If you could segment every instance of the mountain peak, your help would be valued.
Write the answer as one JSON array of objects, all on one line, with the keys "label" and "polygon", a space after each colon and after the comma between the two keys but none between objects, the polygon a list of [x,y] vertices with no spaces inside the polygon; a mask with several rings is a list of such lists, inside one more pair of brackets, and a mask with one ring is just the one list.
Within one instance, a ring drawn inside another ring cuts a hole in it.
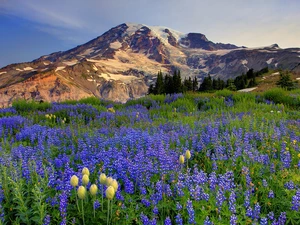
[{"label": "mountain peak", "polygon": [[274,49],[280,48],[278,44],[276,43],[271,45],[270,44],[269,48],[276,48]]},{"label": "mountain peak", "polygon": [[251,68],[259,70],[265,67],[272,69],[282,68],[291,69],[298,65],[300,49],[291,49],[283,50],[276,44],[267,47],[251,48],[238,47],[231,44],[215,43],[209,40],[203,33],[183,33],[164,26],[149,26],[144,24],[130,23],[123,23],[109,30],[100,36],[88,42],[67,51],[52,53],[31,62],[8,65],[0,70],[0,101],[10,103],[14,98],[35,99],[42,99],[48,101],[59,101],[67,99],[77,99],[93,95],[101,98],[123,102],[131,98],[137,98],[147,93],[148,86],[154,82],[157,73],[160,69],[164,74],[171,73],[175,70],[181,70],[182,77],[196,77],[200,80],[209,73],[211,76],[223,79],[232,78],[246,72]]}]

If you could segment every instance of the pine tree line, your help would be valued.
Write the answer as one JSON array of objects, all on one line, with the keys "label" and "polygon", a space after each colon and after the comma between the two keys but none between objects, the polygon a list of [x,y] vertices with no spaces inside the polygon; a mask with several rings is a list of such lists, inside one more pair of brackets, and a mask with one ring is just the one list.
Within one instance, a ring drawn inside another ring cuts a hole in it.
[{"label": "pine tree line", "polygon": [[238,76],[234,79],[229,79],[226,81],[219,79],[221,78],[214,79],[209,75],[205,78],[198,89],[198,82],[196,76],[192,81],[191,77],[190,77],[182,82],[181,77],[180,71],[176,70],[172,76],[167,73],[164,77],[161,71],[158,74],[155,86],[152,84],[150,85],[148,93],[151,94],[165,94],[180,93],[188,91],[193,91],[208,92],[212,91],[221,90],[225,88],[234,91],[242,89],[247,88],[253,87],[257,85],[256,81],[256,77],[268,72],[268,66],[256,72],[252,69],[251,69],[245,74]]},{"label": "pine tree line", "polygon": [[257,85],[256,78],[257,77],[263,74],[268,72],[268,67],[267,67],[256,72],[255,73],[253,69],[248,70],[248,72],[239,76],[238,76],[234,79],[228,79],[226,82],[220,79],[221,78],[216,79],[212,79],[210,75],[209,74],[207,78],[206,76],[200,86],[199,91],[210,91],[221,90],[225,88],[231,90],[235,91],[236,90],[240,90],[245,88],[249,88],[253,87]]},{"label": "pine tree line", "polygon": [[155,85],[151,84],[148,91],[149,94],[167,94],[180,93],[188,91],[197,91],[198,89],[198,82],[196,76],[193,80],[189,77],[187,80],[186,77],[182,83],[181,74],[179,70],[175,70],[173,76],[166,74],[164,77],[161,71],[159,71]]}]

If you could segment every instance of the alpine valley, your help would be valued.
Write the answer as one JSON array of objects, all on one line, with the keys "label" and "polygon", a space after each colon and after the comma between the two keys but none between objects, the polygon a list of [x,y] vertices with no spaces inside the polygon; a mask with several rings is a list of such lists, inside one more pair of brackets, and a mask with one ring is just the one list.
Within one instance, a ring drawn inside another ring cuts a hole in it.
[{"label": "alpine valley", "polygon": [[215,78],[219,77],[224,80],[235,77],[247,72],[251,68],[259,70],[265,67],[272,69],[286,69],[300,72],[300,48],[281,49],[277,44],[265,47],[252,48],[242,47],[231,44],[214,43],[208,40],[205,35],[198,33],[191,33],[185,34],[165,27],[144,25],[140,24],[125,23],[111,29],[100,36],[84,44],[63,52],[57,52],[43,56],[31,62],[12,64],[0,69],[0,107],[10,105],[15,98],[32,99],[38,101],[42,100],[51,102],[72,99],[77,100],[84,97],[94,96],[104,99],[123,102],[129,99],[141,97],[147,93],[149,85],[154,82],[158,72],[171,73],[178,68],[181,72],[181,76],[194,78],[196,76],[199,82],[208,74]]}]

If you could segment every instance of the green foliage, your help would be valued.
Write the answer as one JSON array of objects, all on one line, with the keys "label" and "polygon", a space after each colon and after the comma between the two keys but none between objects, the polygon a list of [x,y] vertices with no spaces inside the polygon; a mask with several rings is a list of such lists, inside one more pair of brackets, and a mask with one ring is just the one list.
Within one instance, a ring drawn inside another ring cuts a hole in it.
[{"label": "green foliage", "polygon": [[227,97],[233,95],[233,92],[232,91],[227,89],[223,89],[223,90],[216,91],[215,94],[216,96],[221,97]]},{"label": "green foliage", "polygon": [[86,97],[88,98],[84,98],[78,101],[80,103],[84,104],[95,105],[93,106],[99,105],[101,104],[101,100],[99,98],[95,97]]},{"label": "green foliage", "polygon": [[277,104],[281,104],[295,108],[299,108],[300,106],[300,101],[299,96],[288,95],[290,93],[280,88],[275,88],[265,92],[264,95],[265,99],[272,101]]},{"label": "green foliage", "polygon": [[280,74],[280,78],[278,82],[275,84],[287,90],[292,90],[294,88],[294,84],[292,80],[291,79],[290,74],[286,71],[287,72],[282,72],[281,70]]},{"label": "green foliage", "polygon": [[171,108],[176,108],[176,111],[187,112],[192,112],[196,110],[197,106],[196,106],[194,101],[190,99],[186,98],[180,98],[170,104],[173,107]]},{"label": "green foliage", "polygon": [[256,98],[255,94],[251,93],[249,93],[237,92],[237,93],[233,95],[233,98],[234,102],[240,102],[251,103],[255,103]]},{"label": "green foliage", "polygon": [[12,107],[13,107],[20,113],[29,112],[40,111],[44,111],[48,110],[51,106],[51,104],[47,102],[43,102],[27,101],[23,99],[18,99],[20,100],[16,100],[12,103]]}]

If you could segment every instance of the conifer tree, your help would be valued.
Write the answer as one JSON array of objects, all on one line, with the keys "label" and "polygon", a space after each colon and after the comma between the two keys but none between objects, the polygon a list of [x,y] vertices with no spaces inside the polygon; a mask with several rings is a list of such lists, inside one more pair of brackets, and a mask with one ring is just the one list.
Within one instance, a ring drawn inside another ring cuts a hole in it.
[{"label": "conifer tree", "polygon": [[164,92],[164,87],[163,76],[161,71],[159,71],[158,74],[156,82],[154,89],[154,94],[163,94]]},{"label": "conifer tree", "polygon": [[179,70],[175,70],[173,76],[174,87],[174,91],[175,93],[179,93],[182,92],[182,85],[180,72]]},{"label": "conifer tree", "polygon": [[170,94],[174,93],[174,84],[173,77],[167,74],[164,78],[164,86],[165,92],[166,94]]},{"label": "conifer tree", "polygon": [[151,83],[148,90],[148,94],[154,94],[154,85],[152,84]]},{"label": "conifer tree", "polygon": [[198,83],[196,75],[193,80],[192,86],[193,90],[193,91],[197,91],[198,89]]},{"label": "conifer tree", "polygon": [[280,72],[280,77],[279,81],[276,82],[276,85],[280,86],[282,88],[289,90],[293,89],[294,85],[293,81],[292,81],[289,73],[287,72]]},{"label": "conifer tree", "polygon": [[228,79],[227,81],[227,85],[226,86],[229,90],[236,91],[236,87],[233,80],[232,79]]},{"label": "conifer tree", "polygon": [[209,91],[213,90],[212,81],[211,77],[209,74],[207,78],[206,76],[200,86],[199,91]]},{"label": "conifer tree", "polygon": [[191,77],[190,76],[187,80],[185,77],[183,84],[183,91],[192,91],[193,89],[193,85]]}]

